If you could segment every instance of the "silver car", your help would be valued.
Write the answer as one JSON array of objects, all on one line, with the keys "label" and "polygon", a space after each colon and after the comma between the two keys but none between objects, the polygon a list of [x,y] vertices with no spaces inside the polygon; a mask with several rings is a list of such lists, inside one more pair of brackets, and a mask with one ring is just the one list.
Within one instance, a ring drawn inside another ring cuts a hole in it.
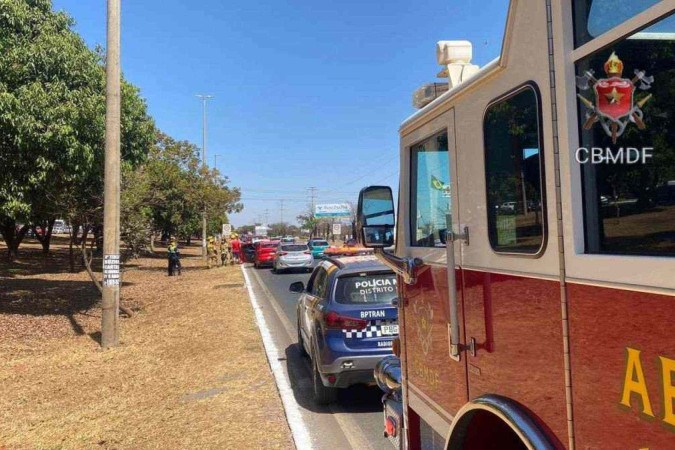
[{"label": "silver car", "polygon": [[312,269],[314,259],[310,250],[306,244],[297,244],[283,243],[283,242],[278,245],[274,261],[273,262],[273,271],[278,273],[285,270],[294,269],[300,269],[310,272]]}]

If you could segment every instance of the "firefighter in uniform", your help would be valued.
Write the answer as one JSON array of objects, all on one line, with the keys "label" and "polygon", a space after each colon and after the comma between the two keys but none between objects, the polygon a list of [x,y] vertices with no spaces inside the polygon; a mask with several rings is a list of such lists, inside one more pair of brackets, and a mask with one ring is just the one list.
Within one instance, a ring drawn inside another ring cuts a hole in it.
[{"label": "firefighter in uniform", "polygon": [[181,275],[181,270],[180,255],[178,247],[176,238],[172,236],[168,249],[168,276],[174,276],[176,270],[178,275]]},{"label": "firefighter in uniform", "polygon": [[221,245],[220,249],[221,253],[221,261],[222,265],[228,265],[232,264],[232,260],[231,243],[229,237],[223,237],[221,241]]},{"label": "firefighter in uniform", "polygon": [[207,265],[209,269],[213,267],[218,265],[218,259],[217,250],[214,237],[210,236],[208,239],[207,248]]}]

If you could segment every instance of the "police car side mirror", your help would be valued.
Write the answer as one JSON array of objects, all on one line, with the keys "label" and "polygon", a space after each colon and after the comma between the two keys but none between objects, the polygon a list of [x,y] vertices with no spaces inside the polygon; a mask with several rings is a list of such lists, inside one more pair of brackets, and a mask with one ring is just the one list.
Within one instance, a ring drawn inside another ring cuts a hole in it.
[{"label": "police car side mirror", "polygon": [[303,282],[299,281],[295,282],[290,285],[289,290],[291,292],[298,293],[302,293],[305,291],[305,287]]},{"label": "police car side mirror", "polygon": [[371,186],[365,188],[360,191],[357,210],[357,218],[356,229],[358,238],[363,246],[370,248],[381,248],[388,247],[394,244],[395,217],[392,189],[387,186]]}]

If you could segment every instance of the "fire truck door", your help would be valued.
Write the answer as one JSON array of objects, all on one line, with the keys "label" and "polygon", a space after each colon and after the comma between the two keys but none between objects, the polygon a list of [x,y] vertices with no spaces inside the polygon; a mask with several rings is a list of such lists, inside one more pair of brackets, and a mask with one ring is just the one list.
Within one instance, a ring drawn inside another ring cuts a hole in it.
[{"label": "fire truck door", "polygon": [[459,329],[459,337],[463,336],[461,301],[453,303],[458,308],[452,312],[451,295],[461,296],[461,269],[453,261],[459,262],[459,244],[455,242],[453,251],[452,237],[459,235],[459,210],[457,202],[457,185],[455,112],[454,107],[402,138],[402,146],[410,151],[409,186],[402,185],[401,192],[410,192],[410,211],[402,216],[407,217],[410,243],[404,256],[420,258],[424,262],[414,284],[402,286],[406,298],[404,335],[407,358],[407,373],[411,405],[421,418],[443,435],[446,430],[439,423],[445,422],[447,427],[451,422],[452,414],[468,401],[466,358],[451,358],[449,344],[451,325],[456,324]]}]

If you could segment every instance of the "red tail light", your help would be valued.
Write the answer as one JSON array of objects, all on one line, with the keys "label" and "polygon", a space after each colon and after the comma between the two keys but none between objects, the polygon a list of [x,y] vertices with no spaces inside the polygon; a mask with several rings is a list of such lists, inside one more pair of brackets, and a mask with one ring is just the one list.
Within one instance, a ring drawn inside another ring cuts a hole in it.
[{"label": "red tail light", "polygon": [[310,251],[305,251],[304,254],[312,255],[311,254],[313,253]]},{"label": "red tail light", "polygon": [[279,252],[280,257],[281,256],[284,256],[288,254],[288,252]]},{"label": "red tail light", "polygon": [[342,316],[332,311],[324,316],[325,325],[329,328],[346,329],[355,329],[359,330],[364,329],[368,325],[368,321],[366,320],[343,316]]}]

